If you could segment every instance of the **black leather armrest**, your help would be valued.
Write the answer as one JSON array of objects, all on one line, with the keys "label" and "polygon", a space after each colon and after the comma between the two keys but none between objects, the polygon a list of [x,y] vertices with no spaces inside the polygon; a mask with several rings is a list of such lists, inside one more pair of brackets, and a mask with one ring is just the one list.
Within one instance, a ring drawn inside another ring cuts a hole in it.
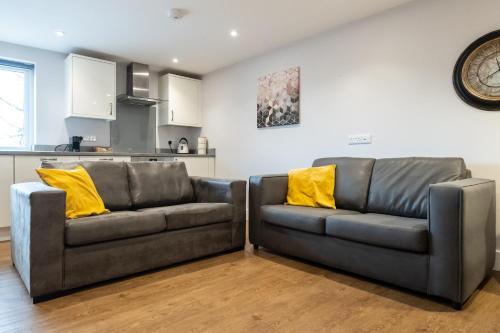
[{"label": "black leather armrest", "polygon": [[430,234],[430,253],[428,290],[429,294],[440,296],[461,304],[466,300],[483,280],[491,272],[495,259],[496,238],[495,233],[496,215],[495,182],[491,180],[469,178],[464,180],[431,185],[429,189],[429,204],[428,215]]},{"label": "black leather armrest", "polygon": [[234,209],[232,233],[232,246],[235,248],[244,246],[245,242],[246,228],[245,229],[246,219],[246,181],[242,180],[235,180],[195,177],[191,177],[191,180],[197,202],[213,202],[228,203],[232,204]]},{"label": "black leather armrest", "polygon": [[260,209],[262,205],[285,204],[288,188],[288,174],[279,174],[277,175],[271,175],[251,176],[249,182],[249,238],[251,243],[255,245],[259,245],[259,237],[261,220],[260,213]]},{"label": "black leather armrest", "polygon": [[66,197],[65,192],[40,183],[23,183],[11,185],[11,253],[13,261],[27,289],[32,297],[42,296],[59,291],[63,288],[63,262]]}]

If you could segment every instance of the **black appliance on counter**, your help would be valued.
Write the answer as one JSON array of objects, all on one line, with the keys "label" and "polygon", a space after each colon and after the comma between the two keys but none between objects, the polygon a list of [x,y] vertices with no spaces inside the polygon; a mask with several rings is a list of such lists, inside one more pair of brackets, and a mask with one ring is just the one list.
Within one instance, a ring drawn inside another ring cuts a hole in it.
[{"label": "black appliance on counter", "polygon": [[71,138],[70,136],[69,150],[75,152],[80,152],[81,142],[83,141],[83,137],[81,136],[72,136]]}]

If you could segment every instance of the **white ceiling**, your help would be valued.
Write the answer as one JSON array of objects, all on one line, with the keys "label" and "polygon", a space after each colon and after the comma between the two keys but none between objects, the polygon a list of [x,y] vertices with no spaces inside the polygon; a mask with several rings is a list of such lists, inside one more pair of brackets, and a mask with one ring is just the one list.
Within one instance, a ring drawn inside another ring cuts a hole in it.
[{"label": "white ceiling", "polygon": [[[8,42],[63,52],[82,50],[108,55],[114,58],[146,63],[157,69],[172,68],[198,74],[204,74],[289,43],[331,29],[335,27],[394,7],[411,0],[206,0],[0,0],[0,40]],[[170,20],[167,15],[168,8],[184,8],[190,12],[181,20]],[[230,29],[238,29],[239,37],[235,39],[228,36]],[[63,30],[66,35],[62,38],[56,37],[54,30]],[[174,56],[180,60],[178,64],[171,63]]]}]

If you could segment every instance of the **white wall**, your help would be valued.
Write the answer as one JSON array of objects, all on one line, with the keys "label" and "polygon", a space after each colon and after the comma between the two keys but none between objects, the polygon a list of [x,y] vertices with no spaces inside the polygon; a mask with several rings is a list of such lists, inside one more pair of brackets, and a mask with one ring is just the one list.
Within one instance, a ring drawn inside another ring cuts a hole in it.
[{"label": "white wall", "polygon": [[[463,103],[454,92],[452,78],[454,64],[463,50],[478,37],[499,28],[500,1],[495,0],[419,0],[378,15],[215,72],[204,77],[204,127],[201,135],[208,136],[210,146],[217,148],[216,176],[242,178],[255,174],[285,172],[291,168],[307,166],[317,157],[332,156],[358,156],[381,157],[410,156],[462,156],[476,177],[494,178],[500,183],[500,112],[479,111]],[[293,66],[301,66],[301,125],[286,128],[256,129],[256,95],[257,77]],[[347,146],[347,135],[358,133],[372,133],[374,144],[362,146]],[[488,8],[477,15],[477,8]],[[245,43],[244,34],[238,42]]]},{"label": "white wall", "polygon": [[108,146],[109,144],[109,123],[101,120],[85,119],[65,119],[64,84],[64,61],[66,54],[2,42],[0,42],[0,58],[6,58],[30,62],[35,64],[35,85],[36,93],[35,110],[36,114],[35,133],[35,144],[48,145],[55,145],[69,142],[69,137],[75,135],[96,135],[98,141],[94,144]]}]

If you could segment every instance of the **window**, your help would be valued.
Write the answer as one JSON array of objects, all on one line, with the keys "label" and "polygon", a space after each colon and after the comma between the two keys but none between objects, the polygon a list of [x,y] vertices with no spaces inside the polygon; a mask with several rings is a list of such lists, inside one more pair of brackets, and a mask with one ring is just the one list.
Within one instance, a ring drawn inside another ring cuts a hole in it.
[{"label": "window", "polygon": [[34,65],[20,62],[0,59],[0,149],[30,149],[32,142],[32,127],[34,92],[33,82],[34,72]]}]

